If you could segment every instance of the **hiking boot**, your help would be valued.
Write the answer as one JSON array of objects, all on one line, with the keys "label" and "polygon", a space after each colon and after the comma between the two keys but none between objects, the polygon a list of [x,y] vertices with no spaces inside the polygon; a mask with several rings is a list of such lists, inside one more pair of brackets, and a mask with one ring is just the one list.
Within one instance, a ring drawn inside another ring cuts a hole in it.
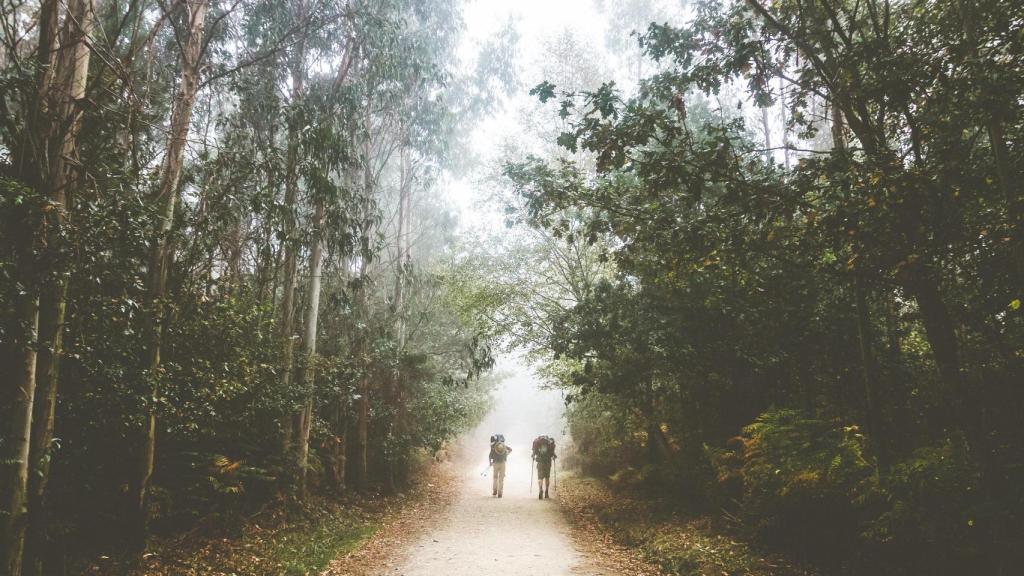
[{"label": "hiking boot", "polygon": [[502,498],[503,496],[501,492],[500,491],[497,495],[498,498]]},{"label": "hiking boot", "polygon": [[540,490],[538,495],[538,499],[543,499],[544,494],[543,490]]},{"label": "hiking boot", "polygon": [[492,496],[497,496],[498,494],[497,490],[493,490],[492,492]]},{"label": "hiking boot", "polygon": [[545,499],[549,498],[548,492],[546,489],[544,493],[544,497]]}]

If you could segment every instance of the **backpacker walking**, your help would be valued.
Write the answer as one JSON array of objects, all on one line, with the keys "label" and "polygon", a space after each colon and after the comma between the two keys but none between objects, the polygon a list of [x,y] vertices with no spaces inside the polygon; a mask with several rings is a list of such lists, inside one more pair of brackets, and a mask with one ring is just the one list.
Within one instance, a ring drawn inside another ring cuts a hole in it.
[{"label": "backpacker walking", "polygon": [[557,457],[555,450],[555,443],[554,439],[545,435],[537,437],[533,442],[532,447],[532,457],[537,465],[537,475],[539,486],[539,490],[538,499],[548,498],[548,492],[553,462]]},{"label": "backpacker walking", "polygon": [[506,445],[503,434],[496,434],[491,436],[490,443],[489,463],[492,468],[493,475],[492,488],[492,495],[501,498],[503,495],[503,487],[506,470],[506,461],[511,448]]}]

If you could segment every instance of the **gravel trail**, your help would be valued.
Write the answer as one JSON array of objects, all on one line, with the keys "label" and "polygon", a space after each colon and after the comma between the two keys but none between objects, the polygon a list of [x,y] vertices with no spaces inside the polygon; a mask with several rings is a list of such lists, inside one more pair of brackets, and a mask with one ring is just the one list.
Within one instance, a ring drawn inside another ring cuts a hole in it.
[{"label": "gravel trail", "polygon": [[[538,500],[536,479],[531,485],[530,443],[539,433],[555,436],[561,448],[566,447],[562,414],[564,400],[559,392],[541,389],[534,377],[518,359],[500,361],[496,371],[504,375],[504,383],[495,392],[494,409],[477,429],[466,435],[453,451],[454,461],[444,467],[440,483],[431,485],[430,498],[414,510],[407,510],[396,523],[381,531],[365,549],[336,562],[329,576],[652,576],[658,572],[635,569],[636,561],[630,552],[610,542],[608,537],[583,526],[570,527],[559,505],[557,486],[551,487],[550,499]],[[508,461],[503,498],[492,498],[490,469],[486,469],[489,434],[503,432],[512,451]]]},{"label": "gravel trail", "polygon": [[583,557],[575,548],[569,535],[569,529],[557,505],[557,491],[552,490],[551,499],[539,500],[536,493],[529,493],[530,475],[529,445],[509,442],[513,450],[509,459],[503,498],[492,498],[490,470],[485,478],[480,474],[486,464],[486,452],[473,459],[462,457],[459,466],[460,493],[443,518],[437,520],[434,529],[429,531],[411,547],[406,564],[396,571],[403,576],[423,576],[491,574],[509,576],[557,576],[595,573],[584,570]]}]

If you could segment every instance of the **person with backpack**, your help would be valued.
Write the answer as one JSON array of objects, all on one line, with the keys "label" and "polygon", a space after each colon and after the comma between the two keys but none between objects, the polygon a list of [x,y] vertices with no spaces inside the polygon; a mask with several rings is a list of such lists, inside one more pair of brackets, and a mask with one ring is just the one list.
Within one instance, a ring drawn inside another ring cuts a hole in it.
[{"label": "person with backpack", "polygon": [[506,470],[506,461],[511,449],[505,442],[505,437],[501,434],[496,434],[491,436],[490,442],[489,465],[491,466],[493,474],[492,487],[492,495],[502,499],[503,493],[503,487]]},{"label": "person with backpack", "polygon": [[538,436],[533,442],[532,449],[532,458],[536,462],[539,485],[539,490],[538,499],[548,498],[548,491],[553,461],[557,456],[555,453],[555,443],[554,439],[546,435]]}]

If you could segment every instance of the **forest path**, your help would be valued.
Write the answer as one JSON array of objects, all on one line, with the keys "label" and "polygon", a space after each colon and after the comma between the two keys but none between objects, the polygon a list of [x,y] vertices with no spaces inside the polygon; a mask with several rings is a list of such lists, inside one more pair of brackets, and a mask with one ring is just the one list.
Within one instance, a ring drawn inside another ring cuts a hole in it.
[{"label": "forest path", "polygon": [[[580,575],[595,576],[609,573],[589,566],[585,555],[575,547],[570,536],[570,529],[559,509],[556,490],[551,491],[551,499],[539,500],[535,492],[528,492],[530,468],[529,445],[510,444],[514,451],[509,459],[503,499],[491,496],[491,474],[480,475],[486,463],[486,450],[479,454],[463,454],[458,461],[459,494],[444,516],[435,520],[435,526],[411,546],[405,563],[392,573],[408,576],[499,574],[507,576],[549,576]],[[533,488],[537,491],[537,483],[534,479]]]},{"label": "forest path", "polygon": [[[530,442],[538,434],[554,435],[561,450],[570,444],[564,433],[564,398],[560,392],[543,389],[522,361],[507,357],[500,360],[495,372],[502,375],[502,384],[495,389],[492,411],[452,449],[454,458],[444,475],[450,485],[436,485],[437,498],[406,524],[390,532],[398,534],[384,538],[390,543],[374,561],[364,561],[366,576],[474,576],[486,574],[508,576],[610,576],[655,574],[632,569],[632,564],[621,560],[631,554],[599,535],[569,524],[559,504],[557,484],[550,490],[551,499],[539,500],[535,491],[531,492]],[[490,434],[503,432],[512,451],[508,460],[503,498],[491,497],[492,471],[486,468]],[[361,572],[340,570],[332,573],[365,575]],[[535,477],[532,482],[533,491],[538,489]]]}]

